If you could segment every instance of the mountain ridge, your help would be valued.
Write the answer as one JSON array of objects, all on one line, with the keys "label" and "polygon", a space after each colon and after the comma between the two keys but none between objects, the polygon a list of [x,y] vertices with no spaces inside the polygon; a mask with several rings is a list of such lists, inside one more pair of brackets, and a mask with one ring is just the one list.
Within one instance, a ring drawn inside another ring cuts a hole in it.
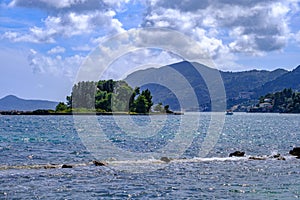
[{"label": "mountain ridge", "polygon": [[14,95],[8,95],[0,99],[0,111],[10,111],[14,110],[23,111],[32,111],[36,110],[41,109],[47,110],[50,109],[54,110],[58,102],[46,100],[39,100],[23,99]]},{"label": "mountain ridge", "polygon": [[[199,72],[205,72],[205,74],[215,73],[217,70],[221,75],[224,85],[226,93],[226,99],[228,108],[247,100],[256,100],[261,95],[260,88],[267,86],[269,82],[274,83],[274,87],[282,83],[277,81],[282,77],[289,76],[296,76],[298,79],[294,77],[296,83],[300,77],[300,68],[299,66],[291,72],[280,68],[271,71],[265,70],[257,70],[255,69],[246,71],[234,72],[223,71],[211,68],[198,63],[190,63],[186,61],[182,62],[176,63],[158,68],[146,69],[129,74],[125,79],[132,87],[140,86],[141,80],[146,80],[151,83],[151,80],[161,80],[173,79],[172,75],[168,77],[168,73],[173,70],[181,74],[184,78],[191,86],[196,94],[199,104],[199,110],[201,111],[210,110],[210,95],[205,82],[202,76]],[[182,109],[185,110],[193,110],[197,111],[197,109],[180,106],[178,101],[175,101],[176,95],[169,91],[169,96],[166,88],[152,84],[148,84],[141,87],[144,88],[148,87],[153,95],[155,103],[161,102],[164,104],[169,104],[171,109],[178,110]],[[191,94],[187,94],[186,100],[190,99]],[[248,97],[241,96],[241,93],[246,93]],[[269,88],[267,92],[272,91]],[[300,80],[299,83],[299,91],[300,89]],[[299,75],[295,75],[298,71]],[[185,91],[183,87],[181,91]]]}]

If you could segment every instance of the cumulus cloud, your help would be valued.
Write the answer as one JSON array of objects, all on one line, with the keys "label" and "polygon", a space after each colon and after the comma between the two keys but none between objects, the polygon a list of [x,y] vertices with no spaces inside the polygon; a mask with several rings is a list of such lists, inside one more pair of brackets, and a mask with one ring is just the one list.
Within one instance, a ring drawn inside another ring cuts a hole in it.
[{"label": "cumulus cloud", "polygon": [[39,27],[36,26],[30,27],[27,33],[13,32],[7,32],[2,35],[3,38],[6,38],[14,42],[52,43],[55,43],[57,37],[64,37],[68,38],[79,35],[87,35],[92,33],[101,35],[117,33],[123,31],[122,24],[115,16],[114,6],[118,7],[127,2],[126,0],[116,0],[109,3],[105,1],[91,0],[56,0],[52,1],[40,0],[25,1],[19,0],[14,0],[8,5],[12,7],[18,7],[37,8],[42,10],[46,10],[50,14],[47,18],[43,20],[44,25]]},{"label": "cumulus cloud", "polygon": [[51,49],[46,53],[51,54],[55,54],[64,53],[65,52],[65,48],[64,48],[60,46],[57,46]]},{"label": "cumulus cloud", "polygon": [[8,39],[13,42],[24,42],[41,43],[53,43],[55,42],[54,38],[48,36],[52,35],[51,34],[50,32],[48,33],[44,31],[40,28],[36,27],[33,27],[29,29],[29,33],[25,34],[18,32],[9,31],[4,33],[1,37],[1,38],[5,38]]},{"label": "cumulus cloud", "polygon": [[46,0],[32,0],[28,1],[20,0],[14,0],[8,5],[11,7],[18,7],[37,8],[53,12],[56,11],[61,10],[68,11],[72,10],[73,11],[83,11],[99,9],[104,9],[105,5],[102,1],[94,0],[50,0],[52,1]]},{"label": "cumulus cloud", "polygon": [[90,51],[94,48],[90,46],[86,44],[86,45],[79,46],[75,46],[71,48],[73,51]]},{"label": "cumulus cloud", "polygon": [[73,80],[80,65],[84,59],[84,57],[77,55],[67,57],[63,57],[58,55],[54,56],[47,56],[37,52],[36,50],[32,49],[31,49],[28,57],[29,65],[31,66],[34,73],[50,74],[56,76],[65,77],[71,79],[69,80]]},{"label": "cumulus cloud", "polygon": [[300,42],[300,31],[297,32],[297,33],[293,35],[293,37],[299,44]]},{"label": "cumulus cloud", "polygon": [[119,58],[112,63],[105,72],[102,77],[102,78],[107,79],[124,79],[128,75],[135,71],[144,69],[152,67],[155,68],[171,64],[182,61],[182,60],[183,59],[178,56],[174,55],[169,52],[156,49],[138,49],[140,50],[132,51]]},{"label": "cumulus cloud", "polygon": [[217,60],[222,61],[222,60],[234,59],[233,53],[244,53],[252,55],[262,55],[266,52],[280,50],[284,48],[290,36],[290,31],[288,26],[289,20],[289,14],[297,11],[297,1],[291,0],[287,1],[279,0],[268,0],[264,1],[256,0],[252,1],[208,0],[201,1],[193,0],[187,0],[183,1],[177,0],[173,1],[163,0],[149,0],[149,8],[144,20],[143,27],[164,27],[174,29],[184,33],[196,40],[200,42],[210,55]]},{"label": "cumulus cloud", "polygon": [[[9,6],[14,7],[32,8],[41,10],[49,15],[42,20],[42,25],[29,27],[27,31],[22,30],[22,32],[7,31],[0,37],[15,42],[56,43],[65,39],[81,37],[85,42],[77,44],[69,48],[75,51],[91,51],[93,46],[106,39],[110,35],[124,32],[123,25],[118,19],[118,13],[122,12],[126,5],[131,2],[138,2],[145,6],[145,13],[141,27],[161,27],[176,30],[188,36],[192,39],[198,41],[205,55],[210,55],[218,66],[234,65],[239,53],[243,53],[249,55],[259,56],[264,55],[268,52],[282,50],[286,45],[290,37],[299,42],[299,33],[291,33],[289,26],[289,17],[299,10],[299,0],[253,0],[249,1],[239,0],[235,1],[227,0],[149,0],[145,1],[133,0],[34,0],[27,1],[20,0],[12,0]],[[156,35],[144,37],[164,43],[169,42],[178,47],[183,46],[174,38],[166,38],[162,35]],[[197,55],[198,49],[183,49],[193,55]],[[47,52],[52,56],[56,53],[64,53],[57,50]],[[142,40],[139,42],[148,42]]]}]

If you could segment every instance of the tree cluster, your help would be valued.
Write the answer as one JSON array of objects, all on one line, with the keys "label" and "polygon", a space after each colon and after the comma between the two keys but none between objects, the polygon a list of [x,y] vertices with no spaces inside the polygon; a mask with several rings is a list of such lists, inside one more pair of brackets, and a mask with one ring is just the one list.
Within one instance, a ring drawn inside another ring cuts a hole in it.
[{"label": "tree cluster", "polygon": [[95,110],[98,112],[126,112],[145,113],[149,113],[152,105],[153,105],[151,92],[147,89],[141,92],[139,87],[132,88],[124,81],[105,80],[101,80],[97,82],[91,81],[85,81],[79,82],[73,86],[71,96],[67,96],[67,104],[62,103],[62,102],[57,105],[56,110],[58,112],[62,112],[68,110]]},{"label": "tree cluster", "polygon": [[296,92],[294,92],[290,87],[289,89],[285,89],[279,92],[274,93],[270,93],[260,98],[260,103],[263,103],[265,99],[271,99],[272,103],[272,107],[271,111],[273,112],[286,113],[300,113],[300,93]]}]

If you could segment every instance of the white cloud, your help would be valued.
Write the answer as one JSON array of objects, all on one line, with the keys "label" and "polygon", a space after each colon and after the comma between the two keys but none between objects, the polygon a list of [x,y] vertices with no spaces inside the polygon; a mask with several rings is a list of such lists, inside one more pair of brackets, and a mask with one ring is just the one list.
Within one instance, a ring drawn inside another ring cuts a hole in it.
[{"label": "white cloud", "polygon": [[48,37],[50,33],[45,33],[41,28],[35,27],[33,27],[29,29],[29,33],[25,34],[21,34],[23,33],[9,31],[4,33],[1,37],[2,38],[8,39],[13,42],[23,42],[42,43],[54,43],[55,41],[52,37]]},{"label": "white cloud", "polygon": [[52,1],[46,0],[33,0],[29,1],[19,0],[14,0],[8,5],[11,7],[17,7],[15,6],[23,7],[36,8],[43,9],[48,11],[65,10],[78,10],[76,9],[83,10],[91,10],[100,9],[104,7],[104,5],[102,1],[96,0],[50,0]]},{"label": "white cloud", "polygon": [[163,27],[178,30],[186,34],[200,43],[212,57],[219,61],[223,60],[229,63],[231,58],[234,64],[235,55],[232,54],[239,53],[245,53],[251,55],[259,56],[263,55],[267,52],[281,50],[285,47],[290,36],[289,23],[289,15],[298,9],[297,2],[293,0],[285,1],[281,0],[271,1],[272,0],[264,1],[255,0],[249,1],[241,1],[219,0],[207,1],[187,0],[183,1],[179,0],[172,1],[164,0],[149,0],[149,8],[144,20],[143,26],[150,27]]},{"label": "white cloud", "polygon": [[51,49],[46,53],[51,54],[55,54],[64,53],[65,52],[65,48],[64,48],[60,46],[57,46]]},{"label": "white cloud", "polygon": [[116,19],[111,18],[116,14],[111,11],[104,12],[97,11],[85,14],[80,14],[72,12],[71,13],[67,13],[61,16],[49,16],[44,20],[45,28],[38,27],[34,27],[30,28],[28,34],[23,34],[15,32],[6,32],[2,37],[9,39],[14,42],[23,42],[46,43],[54,43],[57,37],[64,37],[69,38],[73,36],[80,35],[84,35],[97,32],[101,29],[103,33],[115,33],[123,31],[122,24]]},{"label": "white cloud", "polygon": [[107,70],[103,76],[103,78],[108,79],[112,78],[115,79],[122,79],[126,78],[126,76],[135,71],[144,69],[152,67],[156,68],[159,67],[175,63],[182,61],[182,60],[183,59],[178,56],[168,53],[170,52],[163,51],[156,49],[140,49],[138,50],[129,52],[129,53],[119,58],[112,63]]},{"label": "white cloud", "polygon": [[298,31],[298,32],[292,35],[292,36],[296,41],[296,42],[300,43],[300,31]]},{"label": "white cloud", "polygon": [[27,32],[6,32],[1,36],[14,42],[52,43],[55,43],[57,39],[62,37],[69,38],[75,36],[94,34],[102,35],[109,34],[114,34],[123,31],[122,24],[115,16],[114,6],[120,6],[129,1],[125,0],[116,0],[110,3],[96,0],[66,0],[60,1],[56,0],[52,1],[40,0],[29,1],[13,0],[10,4],[11,7],[23,7],[36,8],[44,10],[51,14],[46,19],[42,20],[44,25],[39,27],[35,26],[29,28]]},{"label": "white cloud", "polygon": [[31,7],[48,10],[55,11],[59,10],[78,11],[86,11],[97,10],[102,9],[108,6],[111,7],[119,8],[130,1],[131,0],[32,0],[28,1],[20,0],[14,0],[8,5],[11,7],[19,6],[22,7]]},{"label": "white cloud", "polygon": [[49,74],[60,77],[64,77],[68,78],[72,81],[74,79],[78,69],[80,65],[84,59],[84,57],[77,55],[72,56],[68,57],[64,57],[64,58],[58,55],[54,56],[48,56],[41,54],[36,51],[32,49],[31,49],[28,57],[29,65],[31,66],[34,73]]},{"label": "white cloud", "polygon": [[86,45],[79,46],[75,46],[71,48],[72,50],[77,51],[90,51],[94,48],[90,46],[86,44]]}]

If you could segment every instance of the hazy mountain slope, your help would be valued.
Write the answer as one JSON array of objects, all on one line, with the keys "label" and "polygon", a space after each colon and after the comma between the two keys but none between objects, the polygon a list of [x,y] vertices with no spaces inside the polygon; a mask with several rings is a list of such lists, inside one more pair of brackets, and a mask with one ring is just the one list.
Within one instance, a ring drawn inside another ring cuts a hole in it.
[{"label": "hazy mountain slope", "polygon": [[[216,70],[197,63],[192,64],[185,61],[156,69],[153,68],[144,70],[137,71],[129,75],[125,80],[132,86],[142,86],[142,88],[149,88],[152,93],[154,102],[161,102],[164,104],[169,104],[171,108],[176,110],[179,109],[195,110],[194,105],[188,104],[193,95],[191,92],[187,92],[187,82],[195,93],[202,111],[206,109],[210,106],[210,96],[204,79],[214,81],[216,73]],[[240,72],[224,72],[220,71],[220,74],[223,80],[225,89],[226,91],[227,99],[238,97],[240,92],[246,92],[253,91],[257,88],[260,87],[268,82],[272,81],[287,73],[287,70],[279,69],[274,71],[256,70]],[[172,87],[177,88],[184,97],[181,98],[185,101],[184,106],[179,104],[175,94],[170,91]],[[171,87],[167,86],[163,87],[158,84],[161,82],[168,83]],[[148,82],[150,84],[143,85]],[[179,73],[180,78],[177,78]]]},{"label": "hazy mountain slope", "polygon": [[20,111],[31,111],[39,109],[55,109],[55,108],[58,103],[58,102],[49,101],[41,100],[28,100],[22,99],[12,95],[10,95],[0,99],[0,110],[3,111],[17,110]]},{"label": "hazy mountain slope", "polygon": [[291,88],[294,90],[300,91],[300,64],[298,67],[291,71],[283,75],[278,77],[274,80],[270,81],[266,83],[260,87],[256,88],[255,90],[258,96],[264,95],[268,93],[271,93],[283,90],[285,88]]}]

